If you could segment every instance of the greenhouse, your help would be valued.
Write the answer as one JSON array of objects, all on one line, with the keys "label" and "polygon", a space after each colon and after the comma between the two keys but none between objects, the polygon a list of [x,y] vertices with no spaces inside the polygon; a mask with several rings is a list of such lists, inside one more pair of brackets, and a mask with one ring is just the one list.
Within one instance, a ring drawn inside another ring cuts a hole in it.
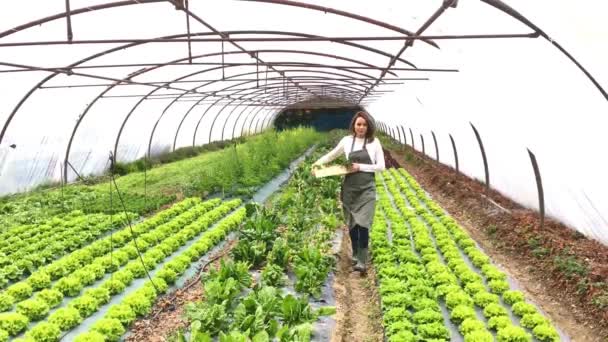
[{"label": "greenhouse", "polygon": [[608,162],[605,156],[608,121],[608,1],[441,0],[322,1],[318,0],[21,0],[0,3],[0,341],[218,341],[222,342],[305,341],[469,341],[608,341]]}]

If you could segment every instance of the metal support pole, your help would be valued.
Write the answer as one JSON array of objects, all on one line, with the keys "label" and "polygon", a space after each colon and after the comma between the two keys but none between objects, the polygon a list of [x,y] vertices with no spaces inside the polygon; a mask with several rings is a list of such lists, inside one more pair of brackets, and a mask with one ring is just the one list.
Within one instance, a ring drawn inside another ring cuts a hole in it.
[{"label": "metal support pole", "polygon": [[531,162],[535,176],[536,183],[537,187],[539,204],[540,218],[540,228],[544,227],[545,211],[544,194],[541,176],[537,161],[534,153],[527,149]]},{"label": "metal support pole", "polygon": [[483,144],[482,140],[478,131],[475,126],[471,123],[470,124],[473,130],[479,144],[483,160],[484,166],[485,175],[486,183],[486,189],[489,189],[490,185],[490,181],[489,168],[486,153]]},{"label": "metal support pole", "polygon": [[434,141],[436,153],[436,161],[439,162],[439,150],[437,141],[435,133],[431,130],[432,136]]},{"label": "metal support pole", "polygon": [[454,138],[453,137],[451,134],[449,134],[453,149],[455,161],[455,167],[457,172],[459,172],[459,160],[458,156],[457,149]]}]

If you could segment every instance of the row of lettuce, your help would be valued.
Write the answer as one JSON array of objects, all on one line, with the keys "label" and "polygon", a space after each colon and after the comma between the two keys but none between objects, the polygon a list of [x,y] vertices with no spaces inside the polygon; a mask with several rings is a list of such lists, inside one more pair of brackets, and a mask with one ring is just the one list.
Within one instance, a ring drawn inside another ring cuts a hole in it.
[{"label": "row of lettuce", "polygon": [[[97,312],[114,296],[121,294],[135,279],[144,278],[148,274],[155,274],[140,289],[127,295],[119,306],[111,307],[105,317],[93,326],[93,335],[103,335],[103,340],[115,340],[123,334],[130,317],[145,315],[150,309],[157,295],[161,295],[190,264],[199,258],[245,218],[245,208],[235,209],[241,205],[240,199],[221,202],[218,198],[203,202],[195,197],[183,201],[147,220],[97,241],[62,258],[40,269],[26,279],[11,286],[1,295],[4,313],[0,313],[0,341],[25,332],[21,340],[28,341],[57,341],[66,333]],[[193,239],[197,241],[177,256],[176,251]],[[76,339],[90,341],[87,335]]]},{"label": "row of lettuce", "polygon": [[490,258],[477,248],[476,244],[462,228],[426,195],[424,191],[404,169],[392,169],[377,176],[377,188],[379,203],[371,236],[374,265],[377,269],[380,282],[379,288],[384,316],[384,323],[389,341],[449,341],[452,337],[448,325],[455,325],[465,341],[488,342],[496,340],[503,342],[532,341],[533,336],[540,341],[559,341],[559,335],[549,321],[531,304],[526,302],[522,292],[511,290],[505,274],[491,264]]},{"label": "row of lettuce", "polygon": [[[158,193],[171,194],[188,192],[197,196],[219,191],[242,187],[250,190],[269,179],[304,151],[319,135],[308,129],[298,129],[279,133],[273,132],[250,138],[243,144],[160,167],[150,170],[147,175],[146,194],[144,198],[144,175],[140,173],[118,178],[117,182],[128,211],[124,213],[111,215],[104,212],[121,212],[115,189],[112,207],[108,183],[89,187],[69,186],[62,190],[53,190],[38,192],[0,200],[0,249],[0,291],[29,277],[34,282],[38,279],[46,283],[46,276],[38,271],[68,254],[85,247],[95,241],[98,247],[100,238],[107,246],[109,240],[103,237],[110,232],[124,227],[145,212],[138,203],[142,201],[155,206],[174,200],[173,195],[160,202],[153,200]],[[53,281],[63,276],[63,267],[71,272],[78,261],[68,258],[46,272]],[[114,237],[113,245],[125,243],[130,234],[126,228]],[[180,181],[187,186],[197,186],[197,191],[183,191],[175,186]],[[91,251],[94,257],[100,256],[99,252],[107,253],[109,247],[104,245]],[[0,312],[6,310],[8,299],[0,294]],[[17,285],[10,293],[26,291],[23,285]],[[230,180],[221,187],[217,186],[220,176]],[[106,207],[102,210],[90,209],[103,203]],[[102,197],[90,195],[93,193],[103,194]],[[278,140],[280,144],[272,143],[272,139]],[[214,170],[215,176],[209,174],[210,170]],[[246,177],[255,174],[255,179]]]},{"label": "row of lettuce", "polygon": [[[198,197],[211,193],[223,192],[227,195],[248,195],[275,176],[313,144],[323,139],[322,135],[309,128],[300,128],[278,132],[271,131],[239,140],[220,150],[208,152],[191,158],[157,166],[147,171],[146,178],[141,171],[116,178],[128,211],[141,215],[157,211],[167,204],[174,202],[177,198]],[[71,184],[62,187],[58,186],[0,198],[0,234],[21,225],[23,230],[28,230],[42,224],[52,224],[53,220],[76,210],[89,214],[98,213],[112,214],[118,208],[116,196],[112,205],[110,189],[111,185],[107,176],[94,179],[95,185]]]},{"label": "row of lettuce", "polygon": [[210,341],[214,338],[224,341],[309,341],[315,337],[314,322],[321,316],[333,314],[335,308],[319,306],[317,300],[322,297],[322,289],[334,264],[331,252],[335,229],[340,225],[341,217],[337,200],[339,179],[313,179],[309,169],[313,158],[308,158],[296,171],[285,188],[273,198],[267,207],[254,207],[251,216],[238,233],[238,242],[230,253],[230,257],[222,262],[218,269],[213,269],[204,276],[203,285],[205,299],[187,305],[187,317],[190,322],[189,328],[172,336],[175,341]]}]

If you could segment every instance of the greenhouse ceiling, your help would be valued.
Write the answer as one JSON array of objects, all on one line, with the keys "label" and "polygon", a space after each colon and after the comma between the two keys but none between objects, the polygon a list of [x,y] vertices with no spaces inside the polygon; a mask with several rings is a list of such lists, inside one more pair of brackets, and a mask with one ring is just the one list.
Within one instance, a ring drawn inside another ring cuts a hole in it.
[{"label": "greenhouse ceiling", "polygon": [[608,107],[608,29],[604,23],[608,5],[604,0],[572,1],[479,0],[335,1],[299,1],[277,0],[231,1],[128,0],[111,2],[96,0],[3,1],[0,8],[0,194],[22,191],[49,180],[75,180],[78,174],[99,174],[108,167],[108,154],[121,161],[258,132],[271,127],[276,116],[286,107],[316,108],[361,105],[386,127],[400,133],[397,139],[421,151],[425,135],[435,146],[432,158],[455,167],[451,151],[458,146],[460,172],[489,183],[472,125],[484,143],[492,181],[489,185],[528,207],[538,208],[536,185],[527,151],[535,153],[542,174],[548,213],[605,242],[608,238],[608,189],[604,177],[608,170],[604,149]]}]

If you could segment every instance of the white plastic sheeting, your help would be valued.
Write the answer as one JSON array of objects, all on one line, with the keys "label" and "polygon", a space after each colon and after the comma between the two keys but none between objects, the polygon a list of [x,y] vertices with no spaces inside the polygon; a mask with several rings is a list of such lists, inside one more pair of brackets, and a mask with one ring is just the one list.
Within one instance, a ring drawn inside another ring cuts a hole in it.
[{"label": "white plastic sheeting", "polygon": [[[129,44],[128,39],[186,38],[186,13],[167,1],[123,1],[119,7],[102,0],[70,0],[72,12],[108,3],[108,8],[70,16],[75,41],[109,39],[125,40],[104,44],[56,44],[44,46],[0,46],[0,70],[18,70],[5,63],[46,68],[63,68],[88,57],[69,75],[61,73],[35,87],[55,70],[0,73],[0,122],[6,130],[0,142],[0,194],[26,190],[40,183],[60,180],[65,159],[81,174],[100,174],[108,165],[108,156],[115,151],[118,161],[126,161],[183,147],[259,132],[266,128],[284,105],[310,99],[313,94],[355,103],[374,84],[384,68],[403,46],[403,40],[313,41],[286,41],[194,42],[190,45],[193,64],[189,65],[187,42]],[[385,75],[375,94],[362,102],[375,117],[393,127],[405,127],[407,144],[412,144],[410,130],[420,151],[422,134],[427,155],[436,157],[432,131],[437,138],[440,162],[454,166],[450,133],[458,147],[460,170],[470,176],[485,181],[480,150],[470,124],[477,126],[487,153],[492,187],[529,208],[538,208],[536,186],[527,148],[538,158],[545,192],[547,213],[595,239],[608,243],[608,163],[605,157],[605,132],[608,122],[608,101],[589,78],[550,41],[555,40],[591,74],[602,88],[608,89],[608,29],[603,20],[608,10],[606,1],[504,0],[551,38],[436,39],[439,49],[417,39],[392,67],[455,69],[459,72],[426,72],[394,69]],[[230,33],[230,37],[394,37],[419,30],[442,5],[443,0],[371,1],[301,1],[342,11],[322,11],[270,1],[189,1],[192,38],[218,38],[216,30]],[[447,8],[421,35],[533,34],[534,30],[482,0],[459,0],[455,8]],[[66,20],[64,16],[12,33],[8,31],[31,21],[65,12],[65,0],[0,2],[0,44],[40,41],[66,41]],[[388,24],[383,26],[357,19],[356,14]],[[173,64],[157,68],[153,65],[169,62]],[[263,63],[290,63],[267,67]],[[71,168],[67,179],[76,179]],[[408,81],[402,78],[429,78]]]}]

